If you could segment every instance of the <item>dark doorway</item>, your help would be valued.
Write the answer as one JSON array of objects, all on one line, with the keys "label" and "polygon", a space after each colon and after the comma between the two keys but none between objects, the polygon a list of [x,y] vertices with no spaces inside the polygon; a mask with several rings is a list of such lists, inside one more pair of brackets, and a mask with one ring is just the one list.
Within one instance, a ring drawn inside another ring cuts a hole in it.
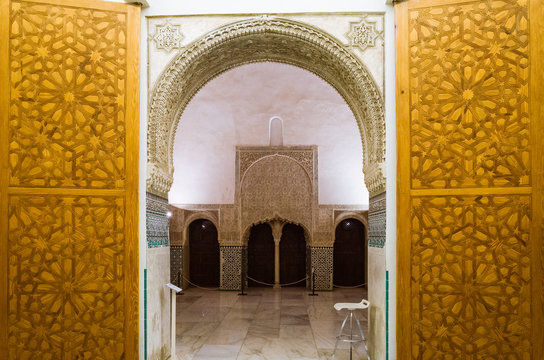
[{"label": "dark doorway", "polygon": [[[300,226],[288,223],[284,225],[280,243],[280,284],[286,284],[291,283],[305,278],[306,274],[306,244],[304,232],[304,229]],[[305,281],[300,282],[289,286],[307,286]]]},{"label": "dark doorway", "polygon": [[[274,283],[274,241],[271,228],[268,224],[264,223],[256,225],[251,228],[248,244],[248,276],[256,280],[267,283],[272,284]],[[265,286],[249,279],[248,280],[248,286]]]},{"label": "dark doorway", "polygon": [[220,255],[217,230],[214,224],[208,220],[200,219],[192,222],[189,227],[189,253],[190,281],[198,286],[213,287],[218,287],[220,282]]},{"label": "dark doorway", "polygon": [[333,268],[333,284],[341,286],[355,286],[365,283],[365,227],[360,221],[351,218],[342,221],[337,225],[335,233]]}]

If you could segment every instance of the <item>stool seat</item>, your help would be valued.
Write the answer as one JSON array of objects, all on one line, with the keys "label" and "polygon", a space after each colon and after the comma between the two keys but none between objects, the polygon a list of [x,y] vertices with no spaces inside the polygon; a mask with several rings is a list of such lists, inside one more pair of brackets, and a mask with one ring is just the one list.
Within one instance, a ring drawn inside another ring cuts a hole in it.
[{"label": "stool seat", "polygon": [[365,309],[369,307],[369,303],[367,300],[363,299],[361,302],[357,303],[335,303],[334,308],[338,311],[345,309],[350,310],[356,310]]},{"label": "stool seat", "polygon": [[[368,354],[368,349],[363,331],[360,323],[357,317],[354,313],[357,310],[368,309],[370,302],[364,299],[358,303],[337,303],[333,306],[337,311],[344,310],[348,310],[343,321],[337,336],[331,360],[334,360],[337,347],[339,341],[348,342],[350,345],[350,360],[352,359],[353,343],[362,342],[367,353],[367,360],[371,360]],[[344,333],[345,325],[349,318],[349,333]],[[354,318],[359,331],[354,334],[353,320]]]}]

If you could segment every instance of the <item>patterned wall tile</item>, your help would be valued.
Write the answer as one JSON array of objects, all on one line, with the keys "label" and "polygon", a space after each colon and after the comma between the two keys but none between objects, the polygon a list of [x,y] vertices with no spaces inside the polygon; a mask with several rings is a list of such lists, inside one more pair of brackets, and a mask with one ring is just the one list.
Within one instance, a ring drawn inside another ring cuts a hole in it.
[{"label": "patterned wall tile", "polygon": [[220,246],[221,266],[221,290],[241,290],[241,275],[243,263],[243,259],[244,247],[240,246]]},{"label": "patterned wall tile", "polygon": [[317,247],[310,247],[311,253],[310,259],[311,261],[311,266],[309,275],[311,276],[311,269],[314,269],[315,275],[315,290],[332,290],[333,260],[333,247],[325,247],[319,246]]},{"label": "patterned wall tile", "polygon": [[168,200],[150,193],[146,193],[146,235],[148,248],[160,247],[169,245],[169,220],[166,214],[168,210]]},{"label": "patterned wall tile", "polygon": [[170,273],[171,283],[181,288],[183,283],[183,246],[177,245],[171,245],[170,250]]},{"label": "patterned wall tile", "polygon": [[373,247],[384,247],[386,239],[386,193],[383,193],[370,199],[368,218],[369,231],[368,236],[368,246]]}]

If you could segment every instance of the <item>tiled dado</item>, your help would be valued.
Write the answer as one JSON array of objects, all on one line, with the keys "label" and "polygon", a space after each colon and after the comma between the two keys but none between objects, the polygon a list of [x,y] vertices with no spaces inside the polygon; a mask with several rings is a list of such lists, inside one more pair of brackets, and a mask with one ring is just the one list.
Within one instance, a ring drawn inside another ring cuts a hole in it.
[{"label": "tiled dado", "polygon": [[168,200],[150,193],[146,193],[146,229],[147,247],[149,248],[160,247],[169,245],[169,220],[167,216],[168,206]]},{"label": "tiled dado", "polygon": [[221,270],[220,278],[221,276],[220,286],[221,290],[241,290],[241,276],[244,258],[247,258],[247,248],[242,246],[220,246]]},{"label": "tiled dado", "polygon": [[310,265],[308,271],[309,280],[308,285],[310,289],[312,286],[312,268],[315,273],[315,290],[333,290],[333,247],[316,246],[314,247],[309,247],[307,250],[309,254],[309,261]]},{"label": "tiled dado", "polygon": [[369,227],[368,246],[373,247],[384,247],[385,243],[386,235],[386,192],[375,196],[369,199],[369,206],[368,221]]},{"label": "tiled dado", "polygon": [[183,246],[179,245],[170,245],[170,273],[171,283],[172,283],[181,288],[183,283]]}]

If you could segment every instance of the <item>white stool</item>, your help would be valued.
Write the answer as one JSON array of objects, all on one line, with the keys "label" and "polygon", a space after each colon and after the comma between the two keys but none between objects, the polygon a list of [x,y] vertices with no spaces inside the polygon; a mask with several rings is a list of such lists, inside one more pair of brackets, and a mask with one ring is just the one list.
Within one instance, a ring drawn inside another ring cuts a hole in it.
[{"label": "white stool", "polygon": [[[368,354],[368,349],[365,337],[359,321],[356,315],[354,315],[354,311],[360,309],[360,310],[368,308],[370,304],[367,300],[363,299],[360,303],[335,303],[334,308],[338,311],[345,309],[348,310],[341,326],[336,340],[334,349],[331,360],[334,360],[335,356],[335,352],[337,348],[339,340],[350,343],[350,360],[352,359],[352,353],[353,343],[362,341],[368,356],[368,360],[370,360],[370,356]],[[356,323],[359,329],[359,334],[353,334],[353,318],[355,318]],[[349,334],[344,332],[344,328],[349,317],[350,322],[349,329]]]}]

